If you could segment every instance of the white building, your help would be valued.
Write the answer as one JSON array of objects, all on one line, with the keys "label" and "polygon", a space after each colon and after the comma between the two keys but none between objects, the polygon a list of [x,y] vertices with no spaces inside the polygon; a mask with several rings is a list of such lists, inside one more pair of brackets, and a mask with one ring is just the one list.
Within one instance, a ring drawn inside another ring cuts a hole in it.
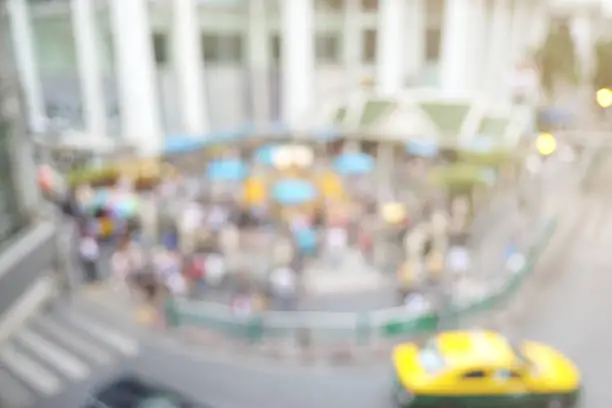
[{"label": "white building", "polygon": [[17,58],[33,127],[46,117],[61,116],[86,129],[86,134],[122,136],[155,151],[168,133],[199,133],[236,129],[247,124],[280,121],[291,123],[315,108],[322,99],[341,98],[367,80],[374,81],[380,93],[389,94],[411,85],[439,87],[450,94],[481,93],[498,102],[508,100],[514,67],[540,45],[547,31],[548,12],[546,0],[145,0],[6,0],[14,40],[19,44]]}]

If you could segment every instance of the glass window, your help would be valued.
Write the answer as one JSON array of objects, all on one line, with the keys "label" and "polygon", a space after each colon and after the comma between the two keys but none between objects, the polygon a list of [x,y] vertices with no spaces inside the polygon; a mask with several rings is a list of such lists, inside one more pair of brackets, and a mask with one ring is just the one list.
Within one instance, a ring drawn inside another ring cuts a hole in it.
[{"label": "glass window", "polygon": [[317,34],[316,39],[315,47],[316,51],[316,58],[317,62],[322,63],[335,63],[339,61],[340,57],[340,45],[339,47],[340,40],[339,35],[335,33],[327,33],[323,34]]},{"label": "glass window", "polygon": [[435,340],[431,340],[420,350],[419,355],[419,360],[423,368],[429,373],[435,373],[441,371],[446,365],[443,357],[439,351]]},{"label": "glass window", "polygon": [[281,58],[282,56],[282,52],[281,39],[279,34],[275,34],[271,36],[270,41],[270,46],[271,58],[273,63],[280,63]]},{"label": "glass window", "polygon": [[361,4],[362,10],[369,11],[377,11],[379,6],[379,1],[377,0],[361,0]]},{"label": "glass window", "polygon": [[496,380],[502,381],[506,381],[512,379],[516,379],[521,378],[520,374],[517,372],[511,370],[501,369],[497,371],[496,371],[494,376]]},{"label": "glass window", "polygon": [[206,62],[219,63],[241,63],[243,59],[243,43],[242,38],[239,34],[233,35],[202,34],[201,41],[202,51]]},{"label": "glass window", "polygon": [[212,62],[216,60],[217,56],[217,39],[215,35],[203,34],[201,37],[201,44],[203,57],[206,62]]},{"label": "glass window", "polygon": [[435,62],[440,59],[441,43],[442,37],[441,28],[427,28],[425,36],[426,58],[426,62]]},{"label": "glass window", "polygon": [[345,0],[316,0],[315,5],[316,9],[322,11],[331,11],[336,12],[341,11],[345,8],[344,7]]},{"label": "glass window", "polygon": [[157,64],[163,64],[167,63],[168,59],[168,46],[167,35],[163,33],[153,33],[153,39],[154,57]]},{"label": "glass window", "polygon": [[374,29],[367,29],[362,32],[363,39],[362,52],[362,61],[367,63],[371,63],[375,62],[376,58],[377,50],[377,31]]},{"label": "glass window", "polygon": [[466,373],[462,375],[462,378],[467,379],[475,379],[484,378],[486,377],[486,373],[482,370],[475,370]]}]

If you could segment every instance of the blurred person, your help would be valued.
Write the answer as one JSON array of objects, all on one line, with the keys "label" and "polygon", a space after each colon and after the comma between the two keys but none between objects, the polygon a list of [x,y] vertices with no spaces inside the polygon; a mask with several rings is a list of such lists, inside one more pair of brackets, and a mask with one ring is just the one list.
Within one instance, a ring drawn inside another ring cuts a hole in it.
[{"label": "blurred person", "polygon": [[229,219],[230,215],[228,210],[222,206],[218,204],[213,204],[209,209],[206,215],[206,221],[209,226],[214,232],[218,232],[225,226]]},{"label": "blurred person", "polygon": [[184,254],[191,253],[195,248],[198,230],[202,226],[204,219],[203,211],[200,205],[194,201],[188,201],[182,210],[180,216],[178,228],[179,232],[179,243],[181,251]]},{"label": "blurred person", "polygon": [[204,262],[203,266],[205,271],[204,282],[207,287],[216,288],[222,285],[226,278],[227,272],[226,259],[220,252],[210,252],[204,256]]},{"label": "blurred person", "polygon": [[412,292],[415,281],[415,276],[414,265],[412,261],[406,260],[399,266],[397,271],[398,291],[399,303],[403,305],[407,296]]},{"label": "blurred person", "polygon": [[334,268],[339,267],[341,264],[347,248],[348,242],[348,233],[344,224],[333,224],[326,230],[326,245],[327,257]]},{"label": "blurred person", "polygon": [[228,223],[223,227],[219,233],[219,247],[221,251],[226,257],[230,257],[235,255],[239,252],[240,248],[240,230],[236,225],[232,223]]},{"label": "blurred person", "polygon": [[298,286],[297,275],[294,269],[289,266],[280,266],[272,271],[270,275],[270,283],[274,301],[275,301],[277,307],[281,310],[291,310],[295,308]]},{"label": "blurred person", "polygon": [[186,263],[186,276],[188,279],[193,297],[201,297],[205,293],[206,287],[206,262],[205,264],[206,255],[200,252],[196,252],[190,256]]},{"label": "blurred person", "polygon": [[98,267],[98,263],[100,252],[98,244],[92,234],[86,234],[81,239],[79,245],[79,253],[80,259],[84,272],[85,283],[94,283],[99,280]]},{"label": "blurred person", "polygon": [[361,225],[358,231],[358,241],[357,243],[360,251],[364,259],[369,263],[373,263],[374,259],[374,245],[373,232],[371,231],[371,227],[366,227],[363,225]]}]

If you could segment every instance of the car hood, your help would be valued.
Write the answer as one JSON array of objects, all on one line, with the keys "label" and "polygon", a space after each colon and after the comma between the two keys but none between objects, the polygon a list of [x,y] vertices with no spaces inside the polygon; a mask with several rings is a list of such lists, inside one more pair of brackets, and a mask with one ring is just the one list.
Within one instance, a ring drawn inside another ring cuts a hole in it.
[{"label": "car hood", "polygon": [[419,348],[416,344],[408,343],[397,346],[392,353],[392,359],[397,377],[397,378],[402,385],[414,391],[422,387],[429,376],[427,372],[420,363],[419,356]]},{"label": "car hood", "polygon": [[524,355],[533,364],[535,371],[534,378],[538,379],[545,391],[566,392],[571,392],[579,388],[581,380],[579,371],[575,365],[566,357],[558,351],[547,345],[536,342],[525,342],[521,348]]}]

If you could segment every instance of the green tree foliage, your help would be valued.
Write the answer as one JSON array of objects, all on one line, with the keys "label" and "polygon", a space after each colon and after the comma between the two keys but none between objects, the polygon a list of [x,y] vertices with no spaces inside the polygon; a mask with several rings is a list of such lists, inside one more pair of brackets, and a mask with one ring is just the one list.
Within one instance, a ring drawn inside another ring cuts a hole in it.
[{"label": "green tree foliage", "polygon": [[577,83],[577,77],[575,49],[573,39],[568,24],[563,22],[552,25],[544,44],[536,56],[540,71],[540,77],[541,85],[550,98],[554,93],[555,87],[558,83],[563,81],[573,83]]},{"label": "green tree foliage", "polygon": [[612,88],[612,40],[600,40],[595,46],[596,65],[593,80],[593,86],[595,89]]}]

